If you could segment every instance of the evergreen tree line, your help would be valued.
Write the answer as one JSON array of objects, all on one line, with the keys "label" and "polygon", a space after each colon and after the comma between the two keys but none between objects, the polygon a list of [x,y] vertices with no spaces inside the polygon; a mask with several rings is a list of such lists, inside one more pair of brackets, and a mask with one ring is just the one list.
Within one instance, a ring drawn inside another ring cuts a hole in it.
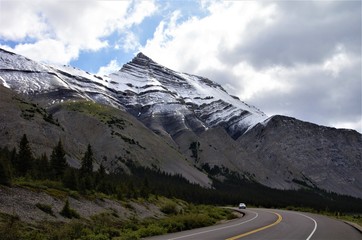
[{"label": "evergreen tree line", "polygon": [[30,180],[48,180],[61,182],[66,188],[82,191],[91,190],[96,188],[98,182],[102,182],[101,179],[105,174],[105,170],[102,165],[97,172],[93,172],[93,162],[94,160],[92,148],[89,144],[82,159],[80,169],[76,169],[69,166],[66,160],[66,153],[60,139],[58,143],[53,149],[49,159],[45,153],[37,158],[33,155],[27,136],[24,134],[19,143],[18,150],[14,148],[10,151],[7,147],[0,149],[0,184],[11,186],[14,178],[26,177]]},{"label": "evergreen tree line", "polygon": [[172,176],[170,174],[141,167],[137,167],[129,163],[128,166],[132,171],[133,175],[129,177],[134,179],[139,178],[138,183],[143,179],[147,178],[151,186],[150,191],[154,193],[168,197],[174,197],[198,204],[231,205],[237,206],[241,201],[251,205],[269,208],[284,208],[288,207],[309,208],[319,211],[339,212],[350,213],[362,213],[362,199],[328,192],[317,188],[310,189],[290,190],[280,190],[267,187],[257,182],[245,179],[232,172],[224,175],[225,180],[221,181],[210,175],[209,176],[213,181],[213,186],[210,188],[203,188],[196,184],[192,184],[180,175]]},{"label": "evergreen tree line", "polygon": [[290,206],[308,208],[312,208],[318,211],[325,211],[362,213],[362,199],[330,193],[319,189],[283,190],[272,189],[258,183],[242,178],[237,174],[230,172],[224,172],[219,169],[205,168],[211,178],[214,172],[223,173],[226,180],[220,181],[213,179],[213,186],[209,188],[203,188],[196,184],[192,184],[180,175],[171,175],[167,173],[137,166],[130,161],[126,163],[132,174],[127,174],[122,172],[107,174],[102,164],[97,171],[93,171],[94,158],[92,148],[89,144],[83,156],[80,169],[73,168],[68,165],[65,157],[66,153],[61,141],[54,147],[49,160],[45,153],[36,159],[34,156],[25,134],[20,141],[18,149],[0,148],[0,184],[11,186],[13,179],[24,177],[29,179],[58,181],[66,188],[84,193],[99,192],[114,196],[119,199],[128,199],[141,197],[146,198],[151,194],[179,198],[194,203],[222,205],[236,205],[240,202],[245,202],[250,205],[279,208]]},{"label": "evergreen tree line", "polygon": [[36,180],[47,180],[59,182],[66,188],[84,193],[101,192],[110,195],[114,195],[119,199],[143,197],[148,197],[151,192],[147,178],[141,180],[136,176],[132,177],[124,173],[114,174],[107,174],[103,165],[100,165],[97,171],[93,171],[94,155],[91,145],[88,146],[81,160],[81,166],[79,169],[69,166],[66,160],[66,153],[60,139],[58,143],[53,149],[49,159],[46,153],[37,158],[33,155],[27,136],[24,134],[20,141],[18,147],[11,150],[7,148],[0,148],[0,185],[12,186],[13,181],[18,178],[25,178],[29,181]]}]

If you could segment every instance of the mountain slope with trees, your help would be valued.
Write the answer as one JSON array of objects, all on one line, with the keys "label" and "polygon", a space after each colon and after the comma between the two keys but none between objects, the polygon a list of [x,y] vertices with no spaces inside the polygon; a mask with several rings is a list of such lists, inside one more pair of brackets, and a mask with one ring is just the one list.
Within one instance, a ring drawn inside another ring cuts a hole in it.
[{"label": "mountain slope with trees", "polygon": [[[25,133],[32,142],[34,154],[38,156],[46,154],[50,159],[53,148],[60,140],[65,151],[65,158],[70,166],[80,168],[83,154],[91,143],[95,160],[93,171],[103,166],[108,173],[130,172],[128,162],[155,170],[182,176],[190,182],[208,188],[212,187],[216,180],[222,181],[226,179],[220,170],[237,173],[241,179],[257,182],[266,186],[283,190],[314,188],[362,198],[362,166],[361,153],[362,149],[361,134],[355,131],[320,126],[284,116],[273,116],[269,118],[261,111],[228,94],[222,86],[202,77],[175,71],[162,66],[141,53],[115,73],[105,76],[97,76],[69,66],[48,66],[4,50],[0,50],[0,82],[6,87],[0,87],[0,145],[12,148]],[[207,173],[207,169],[213,169],[211,176]]]}]

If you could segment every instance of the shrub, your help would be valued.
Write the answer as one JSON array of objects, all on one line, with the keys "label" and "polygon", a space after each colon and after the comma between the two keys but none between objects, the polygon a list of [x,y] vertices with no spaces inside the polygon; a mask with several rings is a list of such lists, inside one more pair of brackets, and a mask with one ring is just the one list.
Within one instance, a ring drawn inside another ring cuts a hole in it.
[{"label": "shrub", "polygon": [[6,240],[21,239],[21,231],[20,229],[22,228],[20,220],[18,216],[14,215],[1,214],[0,219],[0,235],[2,240]]},{"label": "shrub", "polygon": [[178,216],[175,220],[184,224],[185,228],[184,230],[186,230],[203,227],[211,225],[215,223],[215,220],[209,218],[207,215],[203,214],[190,214],[186,216]]},{"label": "shrub", "polygon": [[54,214],[52,210],[52,207],[50,205],[38,203],[36,205],[37,209],[38,208],[42,211],[50,215],[54,216]]},{"label": "shrub", "polygon": [[138,231],[138,236],[142,238],[151,236],[160,235],[167,233],[167,230],[157,224],[151,224],[146,227],[142,228],[141,227]]},{"label": "shrub", "polygon": [[87,234],[87,235],[80,238],[82,240],[106,240],[110,239],[109,237],[101,233],[96,234],[94,233],[90,233],[92,234]]},{"label": "shrub", "polygon": [[61,212],[60,213],[63,217],[70,218],[78,218],[79,220],[80,216],[75,210],[70,208],[68,199],[67,199],[63,208]]},{"label": "shrub", "polygon": [[169,201],[171,202],[166,202],[163,206],[162,205],[160,209],[163,213],[168,214],[178,214],[178,210],[177,205],[176,203]]},{"label": "shrub", "polygon": [[85,229],[87,228],[85,224],[80,222],[81,221],[75,220],[77,221],[72,221],[68,223],[64,224],[60,224],[48,223],[47,227],[45,230],[48,237],[49,235],[49,239],[79,239],[83,236],[85,235]]}]

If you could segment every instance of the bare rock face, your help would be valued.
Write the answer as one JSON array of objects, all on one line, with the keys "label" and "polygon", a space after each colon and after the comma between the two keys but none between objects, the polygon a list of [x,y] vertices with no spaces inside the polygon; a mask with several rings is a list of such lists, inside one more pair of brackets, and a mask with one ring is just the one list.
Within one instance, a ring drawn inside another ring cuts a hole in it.
[{"label": "bare rock face", "polygon": [[[362,135],[354,130],[338,129],[321,126],[292,118],[283,116],[275,116],[258,125],[237,140],[248,154],[249,158],[260,162],[263,168],[272,170],[274,174],[264,176],[256,173],[258,181],[271,187],[288,188],[296,184],[301,186],[318,187],[333,192],[342,193],[362,198]],[[280,182],[283,184],[274,184]]]}]

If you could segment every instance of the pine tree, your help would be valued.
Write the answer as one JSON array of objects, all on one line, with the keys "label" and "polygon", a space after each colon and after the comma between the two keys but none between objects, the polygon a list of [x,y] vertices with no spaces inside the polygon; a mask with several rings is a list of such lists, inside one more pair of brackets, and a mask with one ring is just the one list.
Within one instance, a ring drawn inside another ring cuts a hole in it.
[{"label": "pine tree", "polygon": [[63,217],[70,218],[75,218],[79,219],[80,217],[80,216],[74,209],[70,208],[69,202],[68,199],[67,199],[63,208],[61,212],[60,213]]},{"label": "pine tree", "polygon": [[49,177],[50,176],[49,172],[50,170],[49,165],[49,161],[47,156],[45,153],[41,155],[41,157],[36,160],[34,168],[34,173],[36,177],[36,178],[41,179],[45,179]]},{"label": "pine tree", "polygon": [[101,164],[97,172],[97,182],[99,181],[103,181],[106,175],[106,172],[104,167],[103,164]]},{"label": "pine tree", "polygon": [[79,189],[81,192],[85,192],[85,190],[94,188],[94,179],[95,181],[93,174],[93,159],[94,161],[93,152],[90,144],[88,144],[87,151],[86,151],[82,160],[80,171],[79,180],[78,179],[79,185]]},{"label": "pine tree", "polygon": [[15,163],[15,169],[20,176],[24,176],[32,169],[33,159],[33,155],[27,139],[26,134],[24,134],[20,142],[19,147],[19,152],[16,158]]},{"label": "pine tree", "polygon": [[68,167],[65,171],[64,176],[63,174],[62,182],[64,186],[65,187],[73,190],[77,190],[78,188],[77,176],[76,171],[75,169]]},{"label": "pine tree", "polygon": [[88,144],[87,151],[86,151],[82,160],[81,168],[80,170],[82,175],[87,175],[92,174],[93,170],[93,154],[92,149],[90,144]]},{"label": "pine tree", "polygon": [[137,196],[137,192],[134,186],[132,181],[130,181],[129,183],[128,181],[127,188],[126,192],[127,190],[126,196],[128,199],[135,198],[139,197]]},{"label": "pine tree", "polygon": [[60,139],[56,147],[53,149],[50,160],[50,167],[52,171],[55,178],[58,179],[62,177],[68,165],[66,161],[64,148],[63,148],[61,140]]},{"label": "pine tree", "polygon": [[15,170],[15,167],[17,159],[17,152],[15,146],[9,154],[10,163],[11,167],[11,170],[14,174]]},{"label": "pine tree", "polygon": [[106,188],[108,188],[108,185],[105,179],[106,177],[106,172],[104,167],[103,164],[101,164],[96,174],[96,177],[95,182],[97,190],[101,192],[107,193],[111,190]]},{"label": "pine tree", "polygon": [[4,159],[0,158],[0,183],[1,185],[5,185],[10,186],[11,184],[11,179],[10,170],[8,165]]},{"label": "pine tree", "polygon": [[142,184],[140,192],[140,196],[144,198],[148,198],[150,194],[151,190],[149,185],[149,181],[148,181],[147,177],[145,177]]}]

